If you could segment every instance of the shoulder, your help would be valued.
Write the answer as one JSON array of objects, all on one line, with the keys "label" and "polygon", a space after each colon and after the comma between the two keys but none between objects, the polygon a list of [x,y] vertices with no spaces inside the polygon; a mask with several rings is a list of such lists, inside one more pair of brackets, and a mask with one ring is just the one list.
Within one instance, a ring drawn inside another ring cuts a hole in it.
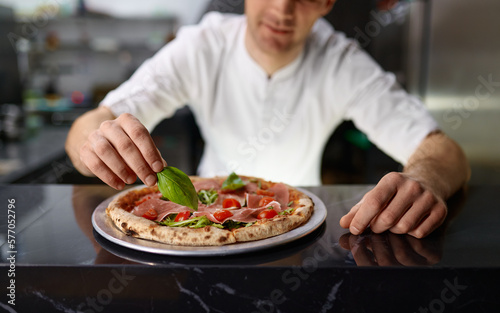
[{"label": "shoulder", "polygon": [[328,57],[328,60],[333,61],[341,61],[346,53],[360,50],[358,43],[354,40],[346,37],[345,34],[334,29],[333,26],[324,19],[319,19],[313,27],[307,41],[307,48],[309,52],[315,59],[320,59],[317,57]]}]

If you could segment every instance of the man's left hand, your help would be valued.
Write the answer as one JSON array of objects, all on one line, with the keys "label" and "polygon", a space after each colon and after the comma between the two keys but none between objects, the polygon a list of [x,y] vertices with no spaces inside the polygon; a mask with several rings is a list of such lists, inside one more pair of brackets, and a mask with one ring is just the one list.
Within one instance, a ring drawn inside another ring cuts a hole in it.
[{"label": "man's left hand", "polygon": [[433,191],[417,180],[404,173],[393,172],[384,176],[375,187],[364,196],[361,201],[352,208],[340,221],[340,225],[344,228],[349,228],[350,232],[355,235],[361,234],[369,226],[374,233],[380,233],[387,230],[397,234],[408,234],[418,238],[422,238],[428,235],[443,223],[447,214],[447,207],[443,199]]}]

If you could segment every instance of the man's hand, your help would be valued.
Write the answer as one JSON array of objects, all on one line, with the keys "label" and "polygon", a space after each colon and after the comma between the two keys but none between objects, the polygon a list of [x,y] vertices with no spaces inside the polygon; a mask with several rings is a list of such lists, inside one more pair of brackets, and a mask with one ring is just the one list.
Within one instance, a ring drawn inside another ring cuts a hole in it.
[{"label": "man's hand", "polygon": [[381,179],[374,189],[367,193],[340,221],[341,226],[349,229],[352,234],[357,235],[361,233],[369,226],[373,232],[380,233],[388,230],[397,234],[409,234],[418,238],[422,238],[428,235],[443,223],[447,213],[446,200],[457,191],[464,186],[470,176],[470,169],[462,149],[452,140],[439,130],[428,135],[422,142],[410,158],[402,173],[393,172],[386,175]]},{"label": "man's hand", "polygon": [[394,233],[399,234],[409,234],[418,238],[422,238],[426,236],[442,224],[447,214],[447,208],[445,202],[431,190],[418,181],[410,177],[406,174],[393,172],[388,174],[382,178],[375,188],[368,192],[359,203],[354,206],[349,213],[344,216],[340,221],[340,225],[345,228],[349,228],[350,232],[355,235],[361,234],[368,226],[375,233],[380,233],[389,230]]},{"label": "man's hand", "polygon": [[126,184],[133,184],[138,176],[146,185],[153,186],[156,182],[156,172],[160,172],[166,165],[154,143],[148,131],[137,118],[129,114],[123,114],[115,119],[108,109],[100,107],[77,120],[70,131],[66,145],[66,149],[77,169],[86,176],[95,175],[107,184],[116,189],[123,189]]}]

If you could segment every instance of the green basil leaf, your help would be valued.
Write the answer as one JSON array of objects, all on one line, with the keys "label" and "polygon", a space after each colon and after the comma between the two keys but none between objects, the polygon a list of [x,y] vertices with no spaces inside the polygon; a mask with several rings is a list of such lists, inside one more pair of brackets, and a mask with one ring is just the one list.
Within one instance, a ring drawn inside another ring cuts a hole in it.
[{"label": "green basil leaf", "polygon": [[175,203],[186,206],[196,211],[198,208],[198,197],[195,189],[189,177],[183,171],[171,166],[167,166],[161,172],[157,173],[158,181],[158,187],[162,195],[166,198]]},{"label": "green basil leaf", "polygon": [[237,176],[234,172],[232,173],[231,173],[223,183],[222,186],[222,190],[236,190],[245,186],[245,184],[238,175]]}]

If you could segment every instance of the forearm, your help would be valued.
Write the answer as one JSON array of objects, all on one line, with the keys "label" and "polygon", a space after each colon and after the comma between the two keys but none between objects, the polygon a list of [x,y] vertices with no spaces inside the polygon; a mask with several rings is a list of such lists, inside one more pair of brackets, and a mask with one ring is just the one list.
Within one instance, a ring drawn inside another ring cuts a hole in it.
[{"label": "forearm", "polygon": [[114,119],[115,117],[110,110],[104,107],[100,107],[84,114],[75,120],[68,134],[65,145],[65,149],[73,164],[78,171],[84,175],[89,176],[95,176],[80,159],[80,150],[82,146],[86,141],[90,133],[98,129],[103,121]]},{"label": "forearm", "polygon": [[451,139],[441,132],[435,132],[426,137],[420,145],[417,150],[410,158],[403,171],[408,176],[420,182],[429,188],[445,201],[447,199],[462,187],[468,180],[470,176],[470,168],[463,150]]}]

